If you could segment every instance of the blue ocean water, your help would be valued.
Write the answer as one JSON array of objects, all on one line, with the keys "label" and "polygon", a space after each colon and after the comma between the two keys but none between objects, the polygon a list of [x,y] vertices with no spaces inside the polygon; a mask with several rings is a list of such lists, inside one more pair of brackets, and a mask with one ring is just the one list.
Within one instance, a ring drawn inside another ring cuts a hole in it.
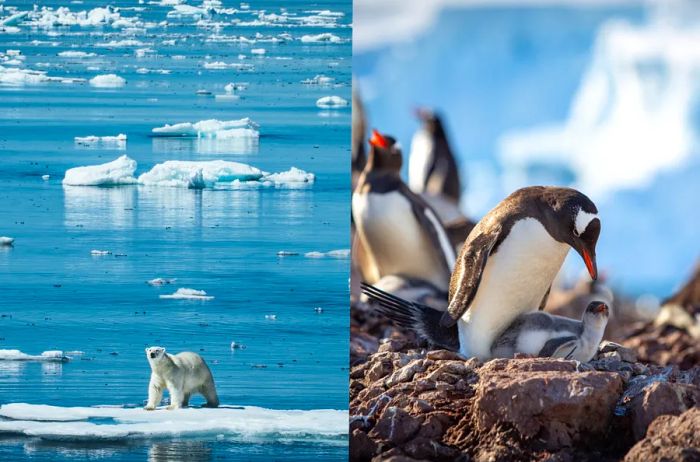
[{"label": "blue ocean water", "polygon": [[[150,372],[143,348],[159,344],[173,353],[186,350],[199,352],[211,367],[222,403],[280,409],[347,409],[348,258],[304,258],[304,253],[349,248],[349,109],[321,110],[314,105],[321,96],[336,95],[349,99],[351,79],[351,2],[343,0],[304,2],[255,1],[244,11],[238,2],[225,2],[221,7],[239,9],[222,15],[211,11],[206,21],[166,16],[174,7],[128,1],[109,2],[125,17],[138,17],[142,25],[125,29],[109,26],[32,27],[20,25],[20,32],[0,34],[0,52],[18,49],[25,58],[22,68],[46,71],[48,76],[89,79],[99,74],[117,74],[127,80],[122,88],[102,89],[84,83],[0,84],[0,235],[15,237],[13,247],[0,247],[0,347],[37,355],[46,350],[82,351],[65,364],[0,361],[0,404],[18,402],[65,406],[144,405]],[[0,457],[7,459],[84,460],[103,457],[112,460],[268,460],[345,460],[347,451],[346,437],[318,440],[259,439],[248,442],[203,436],[162,441],[132,440],[103,443],[52,443],[26,437],[0,437]],[[315,184],[299,188],[260,188],[224,190],[132,186],[106,187],[65,187],[60,183],[67,168],[104,163],[125,154],[138,161],[137,175],[166,160],[228,160],[249,164],[269,172],[282,172],[294,166],[316,175]],[[260,143],[242,148],[210,140],[149,137],[152,127],[211,119],[230,120],[249,117],[260,125]],[[330,23],[306,25],[261,20],[260,10],[297,17],[313,16],[312,9],[343,13]],[[74,136],[112,136],[121,133],[128,136],[125,150],[103,145],[87,147],[74,144]],[[158,298],[181,287],[204,290],[215,299],[208,301],[168,300]],[[195,94],[199,89],[222,95],[226,83],[247,84],[238,101],[223,101]],[[67,6],[74,12],[106,6],[102,1],[41,1],[41,7]],[[253,65],[253,70],[203,68],[203,62],[238,62]],[[335,43],[304,43],[299,37],[330,32],[342,40]],[[335,78],[334,86],[305,85],[300,82],[320,74]],[[92,58],[64,58],[56,55],[69,49],[98,54]],[[172,284],[153,288],[145,282],[158,277],[178,279]],[[244,36],[256,43],[211,40],[212,36]],[[139,45],[98,47],[94,44],[137,39]],[[29,2],[6,0],[3,6],[31,10]],[[277,44],[264,40],[285,33],[293,36]],[[169,74],[139,73],[139,69],[170,70]],[[92,249],[109,250],[111,255],[91,256]],[[297,252],[298,256],[277,257],[277,251]],[[252,55],[252,48],[265,48],[265,55]],[[231,350],[233,340],[246,348]],[[233,25],[238,18],[250,25]]]},{"label": "blue ocean water", "polygon": [[[670,5],[617,2],[591,4],[573,1],[556,5],[446,6],[425,29],[410,32],[408,40],[376,42],[373,46],[355,51],[353,66],[372,126],[398,137],[408,155],[412,135],[419,125],[411,109],[423,105],[441,110],[467,186],[462,197],[465,212],[477,219],[516,188],[530,184],[553,184],[576,186],[586,172],[589,185],[599,177],[615,184],[614,173],[638,170],[639,166],[663,164],[656,159],[684,155],[683,159],[652,169],[648,178],[604,192],[583,190],[597,203],[603,223],[598,249],[598,265],[613,287],[629,295],[651,293],[662,300],[687,279],[700,254],[697,238],[699,196],[698,87],[694,75],[700,64],[688,45],[700,27],[700,11],[696,2],[678,2]],[[554,149],[533,139],[528,143],[529,162],[523,167],[502,157],[504,137],[541,127],[566,127],[571,121],[588,123],[572,143],[572,149],[549,153]],[[575,158],[570,152],[587,143],[611,152],[607,158]],[[573,278],[584,270],[579,257],[573,254],[567,263],[568,276]],[[644,142],[646,132],[655,132],[654,142]],[[688,147],[664,149],[680,144],[687,135]],[[400,23],[388,14],[386,21]],[[619,154],[626,164],[615,158]]]}]

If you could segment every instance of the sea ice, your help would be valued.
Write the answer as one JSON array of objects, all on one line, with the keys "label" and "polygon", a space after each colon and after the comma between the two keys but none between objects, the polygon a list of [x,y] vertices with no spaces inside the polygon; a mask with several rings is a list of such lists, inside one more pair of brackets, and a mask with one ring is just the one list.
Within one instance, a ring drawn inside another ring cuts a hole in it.
[{"label": "sea ice", "polygon": [[315,35],[305,35],[300,38],[301,42],[306,43],[338,43],[343,41],[339,36],[329,33],[322,33]]},{"label": "sea ice", "polygon": [[98,54],[89,52],[79,51],[68,50],[68,51],[59,52],[58,55],[59,57],[72,58],[82,58],[93,57],[98,56],[96,55]]},{"label": "sea ice", "polygon": [[102,256],[111,255],[112,253],[111,251],[105,250],[100,250],[94,249],[89,253],[93,256]]},{"label": "sea ice", "polygon": [[0,236],[0,246],[9,246],[13,244],[15,240],[14,238],[5,236]]},{"label": "sea ice", "polygon": [[[137,438],[170,438],[208,434],[217,435],[221,434],[244,441],[266,438],[288,442],[292,440],[307,441],[345,438],[348,432],[347,411],[326,409],[310,410],[276,410],[250,406],[221,406],[217,408],[187,408],[169,411],[160,408],[155,411],[147,411],[143,409],[108,406],[90,407],[64,407],[19,403],[13,403],[0,406],[0,416],[10,420],[0,421],[0,433],[17,434],[49,440],[71,441],[126,440]],[[101,420],[97,424],[88,420]]]},{"label": "sea ice", "polygon": [[288,251],[278,251],[277,254],[277,256],[281,257],[292,256],[298,256],[299,254],[298,252]]},{"label": "sea ice", "polygon": [[344,107],[348,106],[348,101],[341,97],[337,96],[327,96],[319,98],[316,102],[316,106],[323,108],[335,108]]},{"label": "sea ice", "polygon": [[307,258],[321,258],[328,257],[332,258],[341,259],[349,258],[351,254],[351,249],[339,249],[337,250],[332,250],[328,252],[324,252],[314,251],[306,253],[305,256]]},{"label": "sea ice", "polygon": [[152,129],[153,136],[176,136],[187,137],[210,138],[230,138],[241,137],[258,138],[259,134],[258,129],[260,126],[249,118],[244,118],[236,120],[222,121],[214,119],[205,120],[194,123],[188,122],[180,123],[172,125],[166,124],[165,126]]},{"label": "sea ice", "polygon": [[66,362],[70,359],[65,355],[63,351],[57,350],[44,351],[41,355],[30,355],[15,349],[0,349],[0,360],[5,361],[29,361],[52,362]]},{"label": "sea ice", "polygon": [[102,137],[93,135],[82,137],[74,137],[74,142],[80,145],[91,146],[95,145],[99,143],[106,145],[116,145],[116,147],[124,148],[126,147],[127,135],[123,134],[119,134],[115,136],[102,136]]},{"label": "sea ice", "polygon": [[139,176],[138,180],[140,184],[176,187],[212,187],[217,183],[238,181],[255,181],[263,177],[263,171],[246,164],[228,161],[217,160],[215,161],[168,161],[156,165],[149,171]]},{"label": "sea ice", "polygon": [[41,176],[42,180],[47,181],[50,179],[50,175],[46,174]]},{"label": "sea ice", "polygon": [[315,175],[292,166],[288,171],[270,174],[265,175],[262,179],[263,182],[271,182],[275,184],[309,183],[313,183],[315,179]]},{"label": "sea ice", "polygon": [[251,49],[251,54],[258,55],[262,55],[266,54],[266,50],[262,48],[258,48],[254,49]]},{"label": "sea ice", "polygon": [[124,155],[112,161],[104,164],[89,166],[85,166],[72,168],[66,171],[63,181],[63,185],[76,186],[111,186],[129,184],[133,184],[137,182],[134,173],[137,167],[136,161]]},{"label": "sea ice", "polygon": [[178,279],[174,278],[157,278],[147,281],[148,282],[146,283],[152,286],[157,286],[168,285],[173,283]]},{"label": "sea ice", "polygon": [[328,77],[324,75],[316,75],[314,78],[306,79],[301,82],[301,83],[311,85],[330,85],[334,83],[335,79],[331,77]]},{"label": "sea ice", "polygon": [[198,290],[187,288],[179,288],[175,293],[166,295],[160,295],[159,298],[164,299],[175,299],[198,300],[211,300],[215,298],[212,296],[208,296],[204,290]]},{"label": "sea ice", "polygon": [[116,88],[123,87],[126,83],[125,79],[115,74],[105,74],[96,76],[89,80],[90,85],[94,87],[103,88]]}]

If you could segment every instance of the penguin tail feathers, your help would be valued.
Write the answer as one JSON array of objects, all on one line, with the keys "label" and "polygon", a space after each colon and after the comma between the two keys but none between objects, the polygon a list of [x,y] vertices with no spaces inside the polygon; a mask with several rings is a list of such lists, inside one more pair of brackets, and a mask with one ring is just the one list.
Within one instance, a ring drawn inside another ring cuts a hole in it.
[{"label": "penguin tail feathers", "polygon": [[443,313],[429,306],[405,300],[366,283],[361,283],[362,291],[370,300],[378,305],[378,311],[397,325],[414,331],[418,336],[434,345],[454,351],[459,351],[458,332],[456,326],[449,328],[441,327],[440,322]]}]

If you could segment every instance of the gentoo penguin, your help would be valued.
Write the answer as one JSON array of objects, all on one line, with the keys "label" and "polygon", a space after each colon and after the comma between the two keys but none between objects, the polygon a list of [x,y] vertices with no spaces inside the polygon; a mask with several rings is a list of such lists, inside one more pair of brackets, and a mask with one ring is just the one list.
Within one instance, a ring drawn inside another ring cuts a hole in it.
[{"label": "gentoo penguin", "polygon": [[353,190],[358,177],[363,170],[366,162],[365,141],[366,128],[365,111],[355,82],[352,93],[352,108],[351,137],[352,141],[351,148],[351,165]]},{"label": "gentoo penguin", "polygon": [[435,112],[425,109],[418,109],[416,114],[421,120],[422,126],[413,136],[409,161],[409,187],[415,192],[420,194],[425,193],[450,199],[455,203],[459,202],[461,190],[458,168],[448,142],[441,118]]},{"label": "gentoo penguin", "polygon": [[[610,314],[606,303],[597,301],[589,304],[580,321],[539,311],[528,312],[520,315],[498,336],[490,347],[489,358],[512,358],[516,353],[520,353],[546,357],[559,357],[587,362],[593,357],[602,338]],[[379,305],[378,311],[399,325],[415,332],[418,336],[432,345],[454,351],[458,351],[460,346],[457,326],[446,328],[439,325],[439,321],[443,313],[427,305],[408,301],[370,285],[363,284],[362,290],[369,299]]]},{"label": "gentoo penguin", "polygon": [[595,249],[601,226],[596,207],[590,199],[580,192],[569,188],[535,186],[518,189],[483,217],[469,235],[462,248],[450,281],[449,305],[440,322],[445,327],[458,326],[461,354],[484,359],[490,357],[490,347],[495,339],[520,314],[543,308],[553,281],[571,246],[580,254],[592,279],[597,279],[597,270]]},{"label": "gentoo penguin", "polygon": [[[407,187],[400,177],[402,159],[401,152],[393,138],[383,136],[374,129],[370,144],[369,156],[352,197],[352,213],[358,237],[376,269],[379,278],[393,274],[427,281],[442,291],[447,291],[455,259],[455,252],[439,218],[429,205]],[[364,275],[371,271],[360,270]]]},{"label": "gentoo penguin", "polygon": [[541,311],[522,314],[516,318],[504,332],[497,337],[491,347],[491,356],[497,358],[512,358],[517,353],[546,357],[572,359],[584,362],[590,361],[596,353],[603,336],[609,316],[608,306],[603,301],[594,301],[589,304],[583,314],[581,321],[554,315]]}]

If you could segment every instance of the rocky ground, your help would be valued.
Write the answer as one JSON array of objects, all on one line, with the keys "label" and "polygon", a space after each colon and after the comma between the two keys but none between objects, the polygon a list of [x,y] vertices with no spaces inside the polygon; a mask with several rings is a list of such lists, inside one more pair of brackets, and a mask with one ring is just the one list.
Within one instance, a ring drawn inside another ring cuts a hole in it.
[{"label": "rocky ground", "polygon": [[700,461],[700,341],[696,316],[700,311],[700,275],[699,271],[681,291],[669,300],[655,321],[632,323],[615,334],[623,345],[604,343],[595,359],[589,363],[543,358],[496,359],[484,363],[444,350],[431,350],[411,333],[395,327],[387,320],[374,314],[372,307],[358,303],[353,304],[351,330],[351,460],[411,461],[415,460],[474,461],[546,460],[557,461]]}]

